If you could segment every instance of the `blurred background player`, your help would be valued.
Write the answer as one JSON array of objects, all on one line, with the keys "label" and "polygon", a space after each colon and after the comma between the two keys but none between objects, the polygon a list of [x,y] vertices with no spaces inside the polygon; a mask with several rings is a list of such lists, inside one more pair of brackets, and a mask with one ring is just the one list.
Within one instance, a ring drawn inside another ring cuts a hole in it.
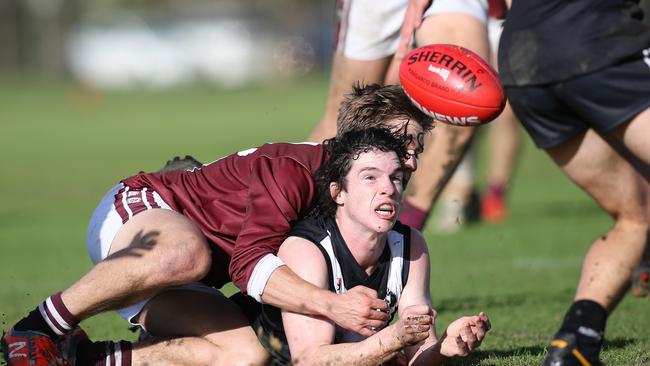
[{"label": "blurred background player", "polygon": [[576,184],[593,198],[614,220],[614,226],[592,243],[584,259],[580,278],[573,302],[549,347],[543,365],[600,365],[599,354],[602,347],[606,321],[628,289],[635,268],[646,254],[650,224],[650,146],[646,143],[650,132],[650,27],[645,23],[637,1],[620,0],[578,1],[547,0],[529,1],[514,0],[506,22],[499,50],[500,75],[513,110],[539,148],[544,149],[561,170]]},{"label": "blurred background player", "polygon": [[[352,84],[358,80],[365,83],[374,82],[398,83],[398,69],[401,61],[411,47],[414,34],[416,44],[446,43],[462,45],[488,60],[489,50],[487,31],[487,0],[437,0],[433,2],[418,0],[389,0],[383,1],[361,0],[337,1],[338,21],[336,39],[336,48],[333,58],[329,93],[324,115],[309,137],[310,141],[321,141],[334,135],[336,131],[336,115],[343,95],[349,91]],[[414,173],[410,181],[400,220],[418,229],[422,227],[432,205],[459,162],[475,132],[475,128],[460,128],[438,124],[433,133],[427,137],[427,146],[419,161],[425,168]]]},{"label": "blurred background player", "polygon": [[[476,166],[474,148],[470,149],[457,168],[454,174],[441,195],[439,211],[435,221],[436,230],[445,231],[452,231],[459,228],[465,223],[477,220],[492,223],[500,223],[505,221],[508,213],[506,198],[517,159],[517,154],[521,144],[521,139],[518,123],[508,102],[505,108],[499,117],[493,122],[489,124],[487,131],[487,174],[484,191],[479,195],[475,174]],[[489,10],[488,33],[490,44],[490,64],[497,68],[497,51],[507,7],[504,1],[495,0],[489,2]]]}]

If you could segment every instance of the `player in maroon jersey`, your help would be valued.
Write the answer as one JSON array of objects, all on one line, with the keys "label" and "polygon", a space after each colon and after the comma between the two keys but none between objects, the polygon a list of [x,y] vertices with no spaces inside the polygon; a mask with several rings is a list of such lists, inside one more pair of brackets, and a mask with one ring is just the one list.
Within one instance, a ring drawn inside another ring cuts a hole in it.
[{"label": "player in maroon jersey", "polygon": [[[324,316],[343,327],[365,335],[375,333],[369,329],[381,328],[387,320],[386,305],[372,289],[358,287],[345,294],[337,295],[309,284],[289,270],[275,254],[291,225],[311,210],[315,196],[313,174],[328,155],[322,145],[281,143],[266,145],[234,154],[192,171],[141,174],[125,179],[106,195],[94,213],[88,232],[89,252],[96,265],[78,281],[68,288],[49,297],[12,328],[1,340],[8,365],[32,365],[67,364],[71,361],[59,360],[53,342],[70,333],[80,321],[98,313],[116,309],[123,317],[158,337],[172,337],[177,340],[150,354],[146,361],[155,363],[150,357],[167,357],[176,363],[201,359],[232,364],[233,360],[248,364],[264,364],[266,355],[238,308],[215,289],[232,280],[239,289],[260,301],[294,312]],[[412,105],[399,86],[371,85],[354,89],[345,102],[338,120],[342,123],[354,122],[340,129],[361,129],[380,126],[403,132],[410,137],[408,166],[412,170],[416,169],[415,154],[421,150],[422,133],[432,128],[431,120]],[[129,342],[101,342],[81,349],[74,355],[76,364],[105,364],[126,365],[137,362]]]}]

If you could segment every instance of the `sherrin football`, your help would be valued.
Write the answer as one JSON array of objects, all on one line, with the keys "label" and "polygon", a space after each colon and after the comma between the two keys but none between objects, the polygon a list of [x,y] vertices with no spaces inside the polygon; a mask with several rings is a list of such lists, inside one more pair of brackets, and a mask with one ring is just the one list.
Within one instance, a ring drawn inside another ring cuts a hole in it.
[{"label": "sherrin football", "polygon": [[414,103],[424,112],[436,120],[448,124],[458,126],[475,126],[489,122],[498,116],[504,108],[506,99],[497,74],[489,64],[473,52],[460,46],[448,44],[431,44],[413,50],[401,63],[399,73],[400,81],[406,93]]}]

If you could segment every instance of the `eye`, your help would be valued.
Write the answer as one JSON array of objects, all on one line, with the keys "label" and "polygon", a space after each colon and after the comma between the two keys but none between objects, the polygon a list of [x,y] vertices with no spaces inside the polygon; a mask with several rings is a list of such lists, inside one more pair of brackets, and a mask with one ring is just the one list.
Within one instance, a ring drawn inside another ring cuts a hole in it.
[{"label": "eye", "polygon": [[362,178],[365,180],[373,181],[376,180],[376,177],[373,175],[367,175]]}]

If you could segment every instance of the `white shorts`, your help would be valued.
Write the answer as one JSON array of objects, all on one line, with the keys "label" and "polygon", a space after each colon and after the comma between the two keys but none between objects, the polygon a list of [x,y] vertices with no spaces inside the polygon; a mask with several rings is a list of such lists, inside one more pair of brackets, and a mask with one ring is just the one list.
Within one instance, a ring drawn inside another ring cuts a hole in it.
[{"label": "white shorts", "polygon": [[[336,40],[336,52],[342,52],[344,56],[359,60],[374,60],[393,55],[398,47],[400,27],[402,26],[408,0],[337,0],[337,12],[338,16]],[[434,0],[423,16],[425,17],[435,14],[450,13],[464,13],[475,17],[485,24],[487,20],[487,0]]]},{"label": "white shorts", "polygon": [[491,52],[497,52],[498,48],[499,42],[503,28],[504,19],[498,19],[490,17],[488,23],[488,35],[490,46]]},{"label": "white shorts", "polygon": [[[106,258],[114,238],[125,222],[139,212],[153,208],[172,209],[160,196],[157,192],[145,189],[141,190],[132,190],[120,183],[106,193],[94,211],[90,221],[87,233],[87,249],[92,262],[96,264]],[[131,306],[117,310],[120,316],[135,325],[143,326],[132,319],[139,314],[149,299]],[[213,293],[218,296],[223,296],[219,291],[202,283],[197,282],[173,287],[173,289],[188,289],[203,292]],[[119,193],[120,198],[116,198]]]}]

